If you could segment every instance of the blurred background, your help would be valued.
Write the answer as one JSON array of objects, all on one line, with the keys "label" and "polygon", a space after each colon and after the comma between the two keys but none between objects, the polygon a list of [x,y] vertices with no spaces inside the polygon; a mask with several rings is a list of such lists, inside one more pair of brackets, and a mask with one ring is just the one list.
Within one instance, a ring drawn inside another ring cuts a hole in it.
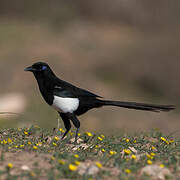
[{"label": "blurred background", "polygon": [[[45,0],[35,0],[27,1],[21,0],[8,2],[0,0],[0,78],[1,82],[0,91],[0,111],[8,111],[20,113],[22,115],[16,115],[0,116],[0,128],[30,126],[35,124],[45,128],[52,128],[57,126],[58,114],[45,103],[41,96],[35,79],[31,73],[24,72],[24,68],[38,61],[44,61],[49,63],[49,64],[59,77],[77,86],[87,89],[108,99],[143,102],[161,104],[177,104],[177,110],[167,113],[154,113],[109,107],[105,107],[98,110],[93,110],[80,117],[81,123],[81,131],[99,131],[105,133],[121,132],[123,130],[130,132],[145,130],[149,130],[153,128],[158,128],[164,132],[171,133],[180,129],[180,112],[179,108],[180,102],[180,21],[179,0],[170,1],[168,0],[148,1],[140,0],[136,1],[124,0],[113,1],[105,0],[94,1],[70,0],[68,2],[64,0],[55,0],[51,1]],[[180,131],[175,134],[180,137]]]}]

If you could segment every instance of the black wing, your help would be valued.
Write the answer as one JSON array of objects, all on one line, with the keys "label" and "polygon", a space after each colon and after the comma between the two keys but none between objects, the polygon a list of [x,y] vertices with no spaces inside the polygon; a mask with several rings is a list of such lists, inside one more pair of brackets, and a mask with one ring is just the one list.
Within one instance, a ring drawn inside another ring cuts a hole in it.
[{"label": "black wing", "polygon": [[54,95],[56,95],[62,97],[69,97],[73,98],[84,97],[100,97],[101,99],[101,96],[99,96],[93,93],[88,91],[81,88],[79,88],[65,81],[61,80],[58,78],[56,78],[55,81],[54,91]]},{"label": "black wing", "polygon": [[86,97],[97,97],[101,98],[101,96],[95,94],[89,91],[79,88],[77,88],[77,94],[81,97],[85,96]]}]

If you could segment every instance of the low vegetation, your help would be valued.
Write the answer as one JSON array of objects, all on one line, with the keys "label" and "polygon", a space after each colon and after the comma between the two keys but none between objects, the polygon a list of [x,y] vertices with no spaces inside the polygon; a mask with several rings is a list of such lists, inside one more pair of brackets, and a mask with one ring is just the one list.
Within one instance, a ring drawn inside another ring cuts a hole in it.
[{"label": "low vegetation", "polygon": [[90,180],[95,179],[125,179],[123,180],[140,179],[145,180],[154,178],[155,179],[176,179],[180,178],[180,141],[164,135],[158,130],[156,129],[146,133],[141,133],[132,135],[110,136],[106,136],[102,134],[96,134],[88,132],[79,135],[78,143],[74,145],[74,132],[71,131],[65,139],[61,141],[60,137],[65,130],[61,129],[51,131],[35,126],[29,128],[6,129],[0,130],[0,179],[73,179],[86,179]]}]

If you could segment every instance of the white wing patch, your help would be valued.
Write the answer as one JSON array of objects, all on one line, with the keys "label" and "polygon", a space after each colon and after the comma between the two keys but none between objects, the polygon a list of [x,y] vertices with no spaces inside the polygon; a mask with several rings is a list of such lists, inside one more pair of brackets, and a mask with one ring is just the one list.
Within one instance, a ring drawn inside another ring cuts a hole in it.
[{"label": "white wing patch", "polygon": [[53,87],[57,89],[62,89],[62,87],[58,86]]},{"label": "white wing patch", "polygon": [[79,99],[77,98],[65,98],[57,96],[54,96],[53,104],[52,105],[56,110],[60,112],[67,113],[67,112],[71,113],[77,110],[79,105]]}]

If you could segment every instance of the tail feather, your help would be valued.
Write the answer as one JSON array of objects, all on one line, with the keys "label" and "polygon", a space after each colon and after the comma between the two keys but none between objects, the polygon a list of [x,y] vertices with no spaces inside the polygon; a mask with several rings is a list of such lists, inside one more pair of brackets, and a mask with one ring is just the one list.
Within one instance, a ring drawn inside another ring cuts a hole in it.
[{"label": "tail feather", "polygon": [[116,101],[105,100],[101,101],[102,105],[108,105],[121,107],[131,109],[142,110],[149,111],[158,112],[163,111],[167,112],[172,110],[176,108],[175,107],[174,105],[160,105],[148,104],[142,103],[130,102]]}]

